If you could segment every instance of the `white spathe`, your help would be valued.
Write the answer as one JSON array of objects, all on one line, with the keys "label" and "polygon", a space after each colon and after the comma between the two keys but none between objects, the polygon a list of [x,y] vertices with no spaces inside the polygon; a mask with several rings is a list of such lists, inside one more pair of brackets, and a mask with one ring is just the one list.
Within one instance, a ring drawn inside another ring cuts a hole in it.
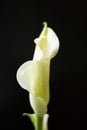
[{"label": "white spathe", "polygon": [[43,41],[42,42],[43,46],[42,44],[42,48],[39,46],[40,38],[36,38],[34,41],[36,44],[36,46],[34,54],[33,60],[44,60],[53,58],[57,53],[59,48],[59,40],[57,36],[54,31],[50,28],[48,26],[48,31],[46,37],[44,34],[42,37]]},{"label": "white spathe", "polygon": [[[21,87],[30,92],[30,103],[35,113],[42,116],[43,115],[47,112],[47,107],[49,100],[49,78],[50,64],[50,60],[57,54],[59,47],[59,40],[57,36],[53,30],[51,28],[47,27],[47,25],[45,22],[44,27],[39,38],[37,38],[33,41],[37,44],[36,45],[34,53],[33,60],[28,61],[21,65],[17,72],[17,80]],[[42,103],[42,108],[41,106]]]}]

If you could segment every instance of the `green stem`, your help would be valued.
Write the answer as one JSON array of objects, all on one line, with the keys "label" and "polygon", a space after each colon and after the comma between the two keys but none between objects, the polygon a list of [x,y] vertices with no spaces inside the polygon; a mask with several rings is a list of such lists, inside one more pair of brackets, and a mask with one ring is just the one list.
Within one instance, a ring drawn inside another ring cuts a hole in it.
[{"label": "green stem", "polygon": [[40,115],[36,115],[36,119],[35,130],[42,130],[43,118],[43,117],[38,116]]}]

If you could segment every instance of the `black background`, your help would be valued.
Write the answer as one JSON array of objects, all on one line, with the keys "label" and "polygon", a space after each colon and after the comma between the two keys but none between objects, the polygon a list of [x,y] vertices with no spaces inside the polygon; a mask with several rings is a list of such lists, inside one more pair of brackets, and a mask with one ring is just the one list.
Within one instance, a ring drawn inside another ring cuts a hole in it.
[{"label": "black background", "polygon": [[42,27],[42,22],[47,20],[48,25],[55,31],[59,38],[60,42],[60,48],[59,52],[56,57],[52,60],[51,64],[50,83],[50,92],[51,96],[49,105],[48,106],[48,112],[50,116],[49,119],[49,129],[52,130],[58,129],[62,129],[62,127],[66,125],[68,127],[70,124],[70,130],[73,125],[78,126],[82,124],[87,124],[86,120],[87,116],[87,110],[86,103],[87,105],[87,100],[86,69],[87,58],[86,55],[87,48],[86,35],[86,11],[87,11],[86,7],[86,3],[84,0],[80,1],[76,0],[57,0],[59,1],[51,0],[43,1],[35,0],[37,1],[30,0],[28,1],[11,1],[13,2],[5,1],[1,1],[0,4],[0,130],[4,130],[21,129],[25,130],[29,129],[33,130],[33,127],[30,121],[27,117],[22,117],[22,113],[27,112],[32,113],[32,110],[30,106],[28,96],[28,92],[22,89],[18,84],[16,80],[16,72],[19,66],[26,61],[32,59],[33,54],[35,45],[34,46],[33,40],[40,34]]}]

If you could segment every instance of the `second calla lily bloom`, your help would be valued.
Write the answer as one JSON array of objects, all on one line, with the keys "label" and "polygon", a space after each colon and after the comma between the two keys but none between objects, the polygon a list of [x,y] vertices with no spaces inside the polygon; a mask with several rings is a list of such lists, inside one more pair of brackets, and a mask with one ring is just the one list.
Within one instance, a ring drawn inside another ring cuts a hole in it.
[{"label": "second calla lily bloom", "polygon": [[35,113],[41,116],[43,116],[47,111],[47,107],[49,100],[49,79],[50,63],[51,59],[57,54],[59,47],[59,41],[57,36],[53,30],[51,28],[47,27],[47,25],[48,24],[44,23],[44,27],[38,39],[37,37],[34,41],[36,44],[35,50],[34,53],[33,60],[28,61],[21,65],[17,72],[17,80],[22,88],[23,88],[29,92],[30,99],[30,103]]}]

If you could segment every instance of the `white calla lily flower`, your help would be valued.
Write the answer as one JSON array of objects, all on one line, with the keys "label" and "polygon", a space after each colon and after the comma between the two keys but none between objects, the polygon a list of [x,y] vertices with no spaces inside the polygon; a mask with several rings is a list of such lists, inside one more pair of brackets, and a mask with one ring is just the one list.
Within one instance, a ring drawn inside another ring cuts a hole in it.
[{"label": "white calla lily flower", "polygon": [[[57,54],[59,47],[59,40],[57,36],[53,30],[51,28],[47,27],[47,25],[48,24],[44,23],[44,27],[41,34],[40,34],[39,38],[37,38],[34,40],[36,44],[36,46],[34,54],[33,60],[25,62],[18,70],[17,73],[17,81],[19,82],[20,86],[30,92],[30,102],[32,107],[35,112],[41,115],[47,112],[47,107],[49,100],[49,78],[50,62],[51,58],[52,58]],[[41,110],[39,110],[41,102],[42,102],[43,105],[44,103],[44,107],[41,108]],[[38,107],[38,108],[36,107],[37,105]],[[42,114],[41,112],[42,109]]]},{"label": "white calla lily flower", "polygon": [[47,111],[47,107],[49,100],[49,79],[50,63],[51,59],[57,54],[59,47],[59,40],[57,36],[53,30],[51,28],[47,27],[47,25],[48,24],[44,23],[44,27],[41,34],[40,35],[38,39],[37,37],[34,41],[36,45],[34,53],[33,60],[28,61],[21,65],[17,72],[17,80],[21,87],[28,91],[30,94],[30,103],[35,113],[41,116],[43,116]]}]

